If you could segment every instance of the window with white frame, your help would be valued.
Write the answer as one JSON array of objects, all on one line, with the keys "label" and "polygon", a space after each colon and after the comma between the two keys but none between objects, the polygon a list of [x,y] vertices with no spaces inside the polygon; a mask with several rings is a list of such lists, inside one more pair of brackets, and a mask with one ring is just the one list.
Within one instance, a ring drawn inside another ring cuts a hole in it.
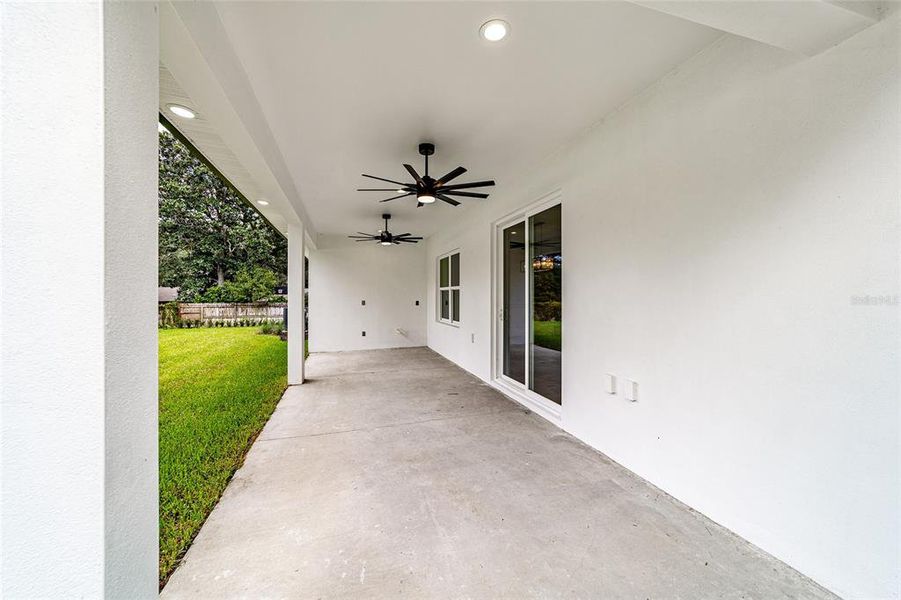
[{"label": "window with white frame", "polygon": [[458,250],[439,257],[438,262],[438,291],[437,296],[438,308],[438,320],[444,323],[456,325],[460,322],[460,254]]}]

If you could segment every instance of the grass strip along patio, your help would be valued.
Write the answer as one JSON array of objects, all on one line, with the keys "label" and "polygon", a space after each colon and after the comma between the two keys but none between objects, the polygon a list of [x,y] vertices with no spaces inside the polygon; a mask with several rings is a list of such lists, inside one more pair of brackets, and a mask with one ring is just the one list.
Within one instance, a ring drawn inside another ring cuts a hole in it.
[{"label": "grass strip along patio", "polygon": [[160,539],[159,574],[161,587],[171,574],[242,461],[247,450],[272,413],[286,386],[287,344],[274,335],[259,335],[259,327],[176,329],[159,331],[159,431]]}]

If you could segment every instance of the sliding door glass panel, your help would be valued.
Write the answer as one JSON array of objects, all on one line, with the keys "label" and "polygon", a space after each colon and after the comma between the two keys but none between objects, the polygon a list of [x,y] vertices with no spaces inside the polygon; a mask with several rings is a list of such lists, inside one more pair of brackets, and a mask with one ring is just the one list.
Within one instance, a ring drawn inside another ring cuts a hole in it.
[{"label": "sliding door glass panel", "polygon": [[556,403],[561,404],[562,296],[562,266],[561,205],[556,205],[529,218],[529,250],[528,265],[530,273],[531,325],[529,352],[529,388],[544,397]]},{"label": "sliding door glass panel", "polygon": [[526,335],[526,277],[525,222],[520,222],[504,230],[503,236],[503,374],[525,385]]}]

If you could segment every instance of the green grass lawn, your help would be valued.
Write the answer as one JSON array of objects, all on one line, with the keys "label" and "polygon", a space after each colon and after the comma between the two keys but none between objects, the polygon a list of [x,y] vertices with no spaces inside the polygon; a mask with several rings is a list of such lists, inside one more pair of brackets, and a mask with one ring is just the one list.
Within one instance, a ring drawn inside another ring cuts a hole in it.
[{"label": "green grass lawn", "polygon": [[556,350],[561,350],[561,321],[533,321],[533,331],[534,343],[539,346]]},{"label": "green grass lawn", "polygon": [[160,537],[159,575],[161,584],[167,579],[217,501],[233,473],[241,464],[246,451],[273,411],[286,385],[287,344],[274,335],[260,335],[257,327],[232,328],[171,329],[159,331],[159,433]]}]

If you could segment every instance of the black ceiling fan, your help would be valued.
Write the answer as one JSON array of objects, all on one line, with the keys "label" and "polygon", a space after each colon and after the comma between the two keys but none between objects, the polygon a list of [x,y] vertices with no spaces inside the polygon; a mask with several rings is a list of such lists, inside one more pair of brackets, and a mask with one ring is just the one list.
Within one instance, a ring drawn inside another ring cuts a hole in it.
[{"label": "black ceiling fan", "polygon": [[393,234],[388,231],[388,221],[392,216],[386,213],[381,215],[385,222],[385,228],[377,234],[370,234],[362,232],[356,232],[360,235],[350,235],[348,237],[358,242],[367,241],[375,241],[382,245],[388,246],[394,244],[399,246],[402,242],[413,243],[417,243],[424,238],[415,236],[410,233],[397,234]]},{"label": "black ceiling fan", "polygon": [[403,165],[413,178],[415,182],[405,183],[365,174],[362,176],[398,185],[398,188],[363,188],[356,191],[396,192],[398,195],[379,201],[386,202],[408,196],[415,195],[417,199],[417,207],[432,203],[439,199],[455,207],[461,203],[452,197],[488,198],[487,193],[460,191],[465,189],[494,186],[495,182],[491,180],[460,184],[448,185],[449,182],[467,171],[461,165],[437,180],[428,175],[428,157],[434,154],[435,146],[431,143],[420,143],[418,152],[425,157],[425,166],[424,175],[420,176],[412,166],[408,164]]}]

